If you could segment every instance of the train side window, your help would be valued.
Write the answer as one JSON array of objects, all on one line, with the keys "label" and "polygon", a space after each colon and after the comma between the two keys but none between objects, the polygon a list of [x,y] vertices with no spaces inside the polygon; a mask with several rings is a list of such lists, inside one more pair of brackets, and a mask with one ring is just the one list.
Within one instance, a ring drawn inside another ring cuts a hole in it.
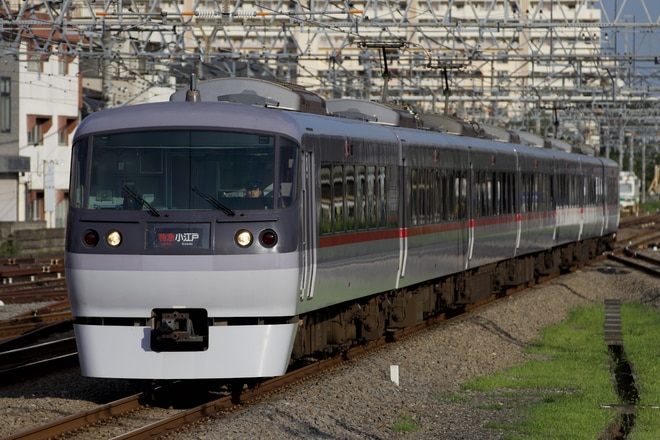
[{"label": "train side window", "polygon": [[367,206],[368,224],[369,228],[376,228],[378,223],[377,217],[376,196],[376,168],[373,166],[367,166]]},{"label": "train side window", "polygon": [[418,225],[418,196],[417,169],[411,167],[408,179],[408,195],[411,224],[413,226]]},{"label": "train side window", "polygon": [[468,190],[468,180],[464,172],[459,172],[457,179],[457,184],[456,188],[458,192],[457,195],[457,220],[462,220],[467,218],[467,212]]},{"label": "train side window", "polygon": [[345,229],[344,182],[344,174],[342,165],[337,165],[333,166],[332,183],[333,219],[333,232],[343,232]]},{"label": "train side window", "polygon": [[320,168],[321,194],[321,209],[319,221],[321,234],[328,234],[332,232],[332,217],[331,206],[332,196],[331,173],[330,166],[325,165]]},{"label": "train side window", "polygon": [[536,174],[529,173],[530,200],[529,212],[538,212],[538,178]]},{"label": "train side window", "polygon": [[500,215],[502,214],[501,179],[501,173],[493,173],[492,176],[493,177],[492,188],[493,193],[492,198],[492,213],[495,215]]},{"label": "train side window", "polygon": [[511,198],[511,190],[510,173],[502,173],[502,214],[510,214],[513,212],[511,208],[512,201]]},{"label": "train side window", "polygon": [[454,206],[451,202],[453,192],[451,183],[453,181],[448,170],[444,170],[442,176],[442,181],[441,196],[443,209],[442,216],[443,221],[448,221],[452,219],[453,211],[453,206]]},{"label": "train side window", "polygon": [[458,213],[458,206],[457,204],[459,187],[458,182],[458,178],[454,174],[454,172],[450,170],[446,178],[447,190],[445,194],[445,204],[447,216],[446,215],[446,220],[451,221],[456,220]]},{"label": "train side window", "polygon": [[356,216],[357,225],[358,229],[366,229],[367,227],[366,195],[366,168],[362,165],[358,165],[356,168],[356,208],[357,206]]},{"label": "train side window", "polygon": [[425,184],[426,206],[426,211],[425,222],[428,224],[432,224],[434,221],[434,212],[433,189],[433,169],[427,168],[425,171]]},{"label": "train side window", "polygon": [[472,215],[475,219],[481,216],[481,209],[482,195],[480,182],[481,178],[479,171],[473,171],[473,175],[472,202]]},{"label": "train side window", "polygon": [[432,188],[431,198],[432,204],[432,211],[433,215],[432,222],[437,223],[441,222],[442,218],[442,210],[441,187],[441,176],[437,169],[432,174],[431,186]]},{"label": "train side window", "polygon": [[355,171],[355,167],[352,165],[345,165],[345,183],[344,187],[345,191],[345,198],[344,202],[345,206],[345,226],[347,231],[352,231],[356,229],[356,192]]},{"label": "train side window", "polygon": [[419,203],[418,220],[419,224],[427,224],[428,206],[428,200],[426,178],[426,169],[419,169],[418,172],[418,182],[417,180],[418,188]]},{"label": "train side window", "polygon": [[379,225],[381,227],[387,227],[387,202],[386,167],[381,165],[378,170],[378,203]]},{"label": "train side window", "polygon": [[560,176],[559,183],[560,181],[559,196],[559,202],[560,206],[565,207],[569,206],[568,183],[569,176],[564,174]]}]

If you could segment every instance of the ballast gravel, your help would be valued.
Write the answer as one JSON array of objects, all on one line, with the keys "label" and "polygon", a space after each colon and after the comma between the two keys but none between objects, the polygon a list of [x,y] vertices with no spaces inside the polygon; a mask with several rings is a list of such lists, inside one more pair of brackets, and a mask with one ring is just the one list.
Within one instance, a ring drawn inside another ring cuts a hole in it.
[{"label": "ballast gravel", "polygon": [[[420,335],[392,343],[374,354],[356,360],[329,373],[294,385],[255,404],[229,414],[210,418],[169,437],[183,440],[238,439],[449,439],[491,440],[501,438],[503,432],[491,427],[494,423],[517,419],[516,410],[506,405],[496,411],[489,409],[500,404],[495,397],[463,392],[460,388],[465,381],[519,364],[531,358],[522,350],[538,337],[542,328],[563,321],[572,308],[593,303],[603,304],[606,299],[619,299],[623,302],[637,302],[660,309],[660,282],[609,261],[604,261],[472,312],[457,320]],[[0,387],[0,438],[123,396],[133,391],[134,382],[83,378],[74,370],[50,377]],[[392,429],[398,419],[413,421],[418,430],[398,433]],[[398,369],[398,382],[391,372]]]}]

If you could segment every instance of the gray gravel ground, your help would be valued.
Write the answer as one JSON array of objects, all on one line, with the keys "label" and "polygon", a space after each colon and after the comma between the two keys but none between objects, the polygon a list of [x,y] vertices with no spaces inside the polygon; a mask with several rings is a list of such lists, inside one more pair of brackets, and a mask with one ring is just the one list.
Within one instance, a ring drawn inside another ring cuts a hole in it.
[{"label": "gray gravel ground", "polygon": [[[485,440],[501,438],[501,432],[483,427],[488,423],[516,419],[515,408],[496,410],[483,409],[500,403],[496,397],[470,393],[456,400],[461,384],[470,379],[521,363],[530,358],[521,350],[538,336],[542,327],[561,322],[572,308],[591,303],[604,303],[605,299],[620,299],[624,302],[639,302],[658,308],[660,304],[660,283],[606,261],[528,291],[472,313],[460,320],[421,336],[392,344],[375,355],[358,361],[321,378],[312,380],[246,410],[205,423],[176,437],[197,440],[223,438],[248,439],[254,438],[273,439],[315,438],[320,439],[458,439]],[[420,427],[419,431],[396,434],[391,428],[397,419],[403,415],[411,417]],[[400,371],[399,386],[391,382],[390,365],[397,365]]]},{"label": "gray gravel ground", "polygon": [[[372,356],[365,357],[325,375],[294,386],[257,404],[222,417],[214,418],[172,436],[178,439],[294,439],[303,438],[326,439],[461,439],[488,440],[501,438],[501,432],[484,427],[487,423],[514,419],[517,411],[507,405],[496,411],[486,408],[500,403],[496,397],[460,392],[460,385],[470,379],[521,363],[530,358],[521,350],[539,336],[540,329],[565,319],[569,310],[590,303],[604,303],[604,299],[620,299],[624,302],[639,302],[656,308],[660,307],[660,282],[606,261],[468,314],[460,320],[433,330],[426,334],[391,344]],[[131,386],[128,382],[82,378],[74,371],[55,377],[0,387],[0,437],[55,418],[77,412],[130,391]],[[411,417],[419,425],[419,431],[397,434],[392,431],[393,424],[401,416]],[[392,365],[398,366],[400,373],[398,386],[391,380],[390,369]]]}]

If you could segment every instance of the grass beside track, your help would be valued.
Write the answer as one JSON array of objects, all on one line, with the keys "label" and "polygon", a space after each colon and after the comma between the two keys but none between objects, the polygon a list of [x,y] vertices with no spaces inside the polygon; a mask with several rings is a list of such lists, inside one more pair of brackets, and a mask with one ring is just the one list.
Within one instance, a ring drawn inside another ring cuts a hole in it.
[{"label": "grass beside track", "polygon": [[629,361],[633,366],[637,388],[639,393],[639,401],[637,405],[637,412],[636,423],[632,433],[628,436],[628,440],[654,440],[660,438],[660,312],[635,303],[622,305],[621,313],[624,341],[624,347]]},{"label": "grass beside track", "polygon": [[[482,403],[476,405],[483,411],[506,411],[515,416],[501,417],[509,421],[485,425],[502,433],[502,439],[597,439],[617,417],[616,410],[603,408],[604,405],[621,403],[616,393],[610,365],[610,356],[604,341],[604,304],[574,309],[565,322],[544,329],[541,338],[526,350],[535,359],[518,366],[467,382],[463,388],[468,399],[474,402],[474,393]],[[653,406],[660,404],[660,342],[657,337],[660,326],[660,312],[637,304],[622,304],[621,311],[625,352],[634,369],[640,399],[635,426],[628,439],[657,439],[660,432],[660,410]],[[496,414],[491,420],[499,419]]]}]

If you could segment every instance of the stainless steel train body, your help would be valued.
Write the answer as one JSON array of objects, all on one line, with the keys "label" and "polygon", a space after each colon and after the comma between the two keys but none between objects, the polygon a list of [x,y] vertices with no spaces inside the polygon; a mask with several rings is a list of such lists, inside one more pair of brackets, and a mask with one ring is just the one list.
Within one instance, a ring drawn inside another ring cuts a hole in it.
[{"label": "stainless steel train body", "polygon": [[[275,376],[286,371],[297,337],[312,314],[373,296],[506,260],[593,238],[612,236],[618,226],[617,165],[608,160],[519,145],[313,114],[278,110],[245,104],[203,101],[147,104],[100,112],[82,121],[74,140],[66,250],[66,271],[82,371],[85,376],[157,379],[241,378]],[[257,181],[265,194],[256,200],[246,198],[248,180]]]}]

